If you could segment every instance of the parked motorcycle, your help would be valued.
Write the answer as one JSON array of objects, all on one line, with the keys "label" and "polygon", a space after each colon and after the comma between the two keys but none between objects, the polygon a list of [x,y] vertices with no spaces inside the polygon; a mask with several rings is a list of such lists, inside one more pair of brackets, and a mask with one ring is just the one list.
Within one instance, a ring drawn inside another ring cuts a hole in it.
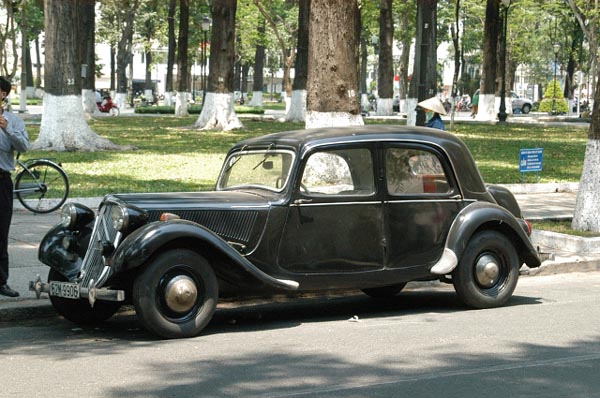
[{"label": "parked motorcycle", "polygon": [[121,113],[117,104],[113,102],[110,96],[105,96],[107,97],[104,97],[102,102],[97,103],[98,108],[100,112],[104,113],[108,113],[112,116],[117,116]]}]

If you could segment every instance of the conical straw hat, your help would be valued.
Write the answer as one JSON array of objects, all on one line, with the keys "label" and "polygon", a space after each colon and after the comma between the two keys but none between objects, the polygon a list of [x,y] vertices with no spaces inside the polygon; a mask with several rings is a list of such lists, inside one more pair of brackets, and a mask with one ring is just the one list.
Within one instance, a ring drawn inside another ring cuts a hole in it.
[{"label": "conical straw hat", "polygon": [[427,109],[435,112],[441,115],[446,115],[446,112],[442,103],[439,98],[435,97],[431,97],[431,98],[425,100],[418,103],[419,106],[425,109]]}]

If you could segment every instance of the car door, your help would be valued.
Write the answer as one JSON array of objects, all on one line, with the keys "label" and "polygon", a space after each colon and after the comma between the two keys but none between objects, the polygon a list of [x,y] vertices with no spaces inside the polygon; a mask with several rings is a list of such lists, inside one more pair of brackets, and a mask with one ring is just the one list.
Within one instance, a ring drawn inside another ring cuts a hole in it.
[{"label": "car door", "polygon": [[383,268],[383,223],[382,202],[376,189],[374,167],[373,144],[366,144],[362,146],[322,148],[314,151],[305,157],[292,199],[280,246],[279,266],[291,272],[300,273],[332,273],[366,271]]},{"label": "car door", "polygon": [[441,151],[424,145],[416,145],[384,144],[382,148],[382,160],[385,170],[384,185],[385,195],[384,208],[385,214],[386,268],[405,268],[422,266],[429,267],[437,261],[442,254],[449,229],[456,216],[463,206],[463,202],[449,163]]}]

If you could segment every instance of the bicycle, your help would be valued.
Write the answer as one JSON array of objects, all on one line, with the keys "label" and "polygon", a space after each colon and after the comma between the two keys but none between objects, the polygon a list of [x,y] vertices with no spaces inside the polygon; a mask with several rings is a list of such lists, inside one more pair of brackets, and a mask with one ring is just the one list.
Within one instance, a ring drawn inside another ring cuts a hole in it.
[{"label": "bicycle", "polygon": [[66,200],[69,192],[69,180],[66,173],[60,164],[48,159],[31,159],[24,161],[19,160],[20,154],[17,152],[16,161],[22,170],[17,173],[15,179],[13,193],[22,205],[27,209],[35,213],[49,213],[61,207]]}]

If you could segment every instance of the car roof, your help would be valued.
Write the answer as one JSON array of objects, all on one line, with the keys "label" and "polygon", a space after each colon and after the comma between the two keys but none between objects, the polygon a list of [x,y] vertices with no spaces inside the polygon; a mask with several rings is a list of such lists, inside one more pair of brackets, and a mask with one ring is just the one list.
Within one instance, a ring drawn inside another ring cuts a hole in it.
[{"label": "car roof", "polygon": [[307,129],[281,132],[248,139],[239,142],[233,146],[230,152],[262,148],[281,149],[291,149],[303,156],[313,148],[325,145],[331,145],[356,142],[401,142],[423,144],[436,147],[448,156],[462,187],[473,193],[485,192],[485,186],[469,150],[463,142],[456,135],[442,130],[423,127],[396,125],[365,125],[361,126],[331,127]]}]

